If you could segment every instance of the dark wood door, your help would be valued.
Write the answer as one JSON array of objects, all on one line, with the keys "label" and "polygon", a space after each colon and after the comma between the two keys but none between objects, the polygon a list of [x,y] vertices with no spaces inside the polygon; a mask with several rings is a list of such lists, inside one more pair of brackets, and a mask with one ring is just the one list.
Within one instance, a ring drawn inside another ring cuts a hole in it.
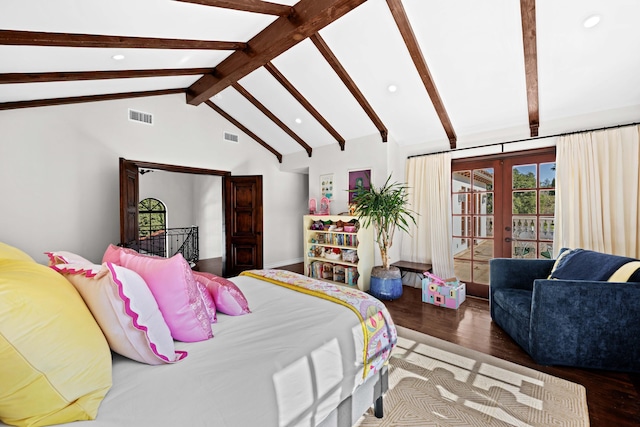
[{"label": "dark wood door", "polygon": [[263,268],[263,232],[262,203],[262,176],[226,176],[225,181],[225,210],[226,232],[226,253],[225,276],[234,276],[245,270]]},{"label": "dark wood door", "polygon": [[125,244],[138,240],[138,200],[139,196],[138,177],[138,166],[133,162],[120,158],[119,166],[120,172],[120,218],[121,222],[120,233],[120,243]]}]

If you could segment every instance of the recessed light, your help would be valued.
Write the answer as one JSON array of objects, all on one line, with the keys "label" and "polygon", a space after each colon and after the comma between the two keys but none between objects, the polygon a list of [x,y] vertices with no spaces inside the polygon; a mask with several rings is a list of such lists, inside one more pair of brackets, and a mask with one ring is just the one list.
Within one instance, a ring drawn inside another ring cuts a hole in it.
[{"label": "recessed light", "polygon": [[398,89],[396,85],[391,84],[391,85],[387,86],[389,87],[387,88],[390,93],[395,93],[397,90]]},{"label": "recessed light", "polygon": [[124,59],[126,57],[122,54],[117,54],[112,56],[112,59],[119,61]]},{"label": "recessed light", "polygon": [[586,28],[591,28],[595,26],[599,23],[601,18],[600,15],[593,15],[584,20],[583,25]]},{"label": "recessed light", "polygon": [[297,124],[301,124],[302,122],[303,121],[299,118],[296,118],[295,121]]}]

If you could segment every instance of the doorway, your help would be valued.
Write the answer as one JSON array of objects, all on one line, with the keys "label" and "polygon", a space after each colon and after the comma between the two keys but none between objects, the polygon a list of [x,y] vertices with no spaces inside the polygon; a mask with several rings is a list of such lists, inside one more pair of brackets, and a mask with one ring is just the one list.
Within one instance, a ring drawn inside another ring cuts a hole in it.
[{"label": "doorway", "polygon": [[[229,215],[230,198],[232,194],[225,187],[229,188],[227,182],[234,182],[236,177],[231,177],[230,172],[139,161],[129,160],[120,157],[120,245],[129,246],[136,243],[139,238],[139,226],[138,209],[140,189],[139,169],[146,169],[171,172],[183,174],[210,175],[222,177],[223,198],[224,200],[223,215]],[[254,211],[252,223],[260,227],[260,239],[256,239],[254,251],[258,256],[254,258],[253,263],[248,262],[246,258],[241,259],[242,269],[257,268],[262,268],[262,240],[261,236],[262,218],[262,185],[252,187],[260,192],[252,201],[251,209]],[[232,222],[226,221],[224,225],[224,233],[227,237],[223,257],[223,274],[238,273],[237,263],[234,255],[235,251],[229,249],[229,239]],[[245,182],[253,180],[261,184],[261,176],[248,176],[243,178]]]},{"label": "doorway", "polygon": [[452,229],[455,275],[466,284],[468,295],[488,298],[489,288],[489,261],[493,258],[551,258],[553,254],[553,245],[555,197],[555,147],[551,148],[495,155],[480,158],[453,160],[452,165]]}]

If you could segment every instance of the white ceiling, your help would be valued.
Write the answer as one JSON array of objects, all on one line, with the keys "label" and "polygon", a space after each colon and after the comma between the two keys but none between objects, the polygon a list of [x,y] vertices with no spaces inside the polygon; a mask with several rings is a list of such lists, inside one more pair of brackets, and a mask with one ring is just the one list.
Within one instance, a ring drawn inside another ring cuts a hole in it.
[{"label": "white ceiling", "polygon": [[[402,0],[403,5],[454,130],[460,147],[482,135],[500,134],[502,139],[530,137],[520,3],[514,0]],[[540,135],[618,124],[619,116],[605,113],[640,108],[640,0],[536,0],[538,80]],[[389,131],[389,138],[401,145],[425,144],[433,151],[449,149],[449,140],[385,0],[369,0],[318,32]],[[168,0],[22,0],[0,2],[0,30],[8,30],[247,42],[277,19],[273,16]],[[233,52],[209,50],[93,48],[0,45],[0,74],[215,67]],[[380,132],[312,42],[308,38],[272,60],[275,66],[346,141]],[[201,75],[182,76],[0,84],[0,103],[168,89],[188,89]],[[262,66],[238,82],[312,148],[338,143],[335,138]],[[242,96],[237,90],[229,86],[210,100],[284,156],[305,149]],[[599,25],[586,29],[582,22],[594,13],[602,16]],[[592,121],[599,114],[606,115],[606,123]],[[114,54],[126,55],[120,62],[111,58]],[[386,88],[396,84],[397,91],[392,93]],[[278,2],[295,6],[296,0]]]}]

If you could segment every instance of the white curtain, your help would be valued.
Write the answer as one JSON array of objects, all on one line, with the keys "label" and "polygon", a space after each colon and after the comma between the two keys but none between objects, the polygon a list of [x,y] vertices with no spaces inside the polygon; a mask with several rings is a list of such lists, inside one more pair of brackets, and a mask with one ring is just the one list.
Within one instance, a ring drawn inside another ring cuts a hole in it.
[{"label": "white curtain", "polygon": [[556,167],[556,232],[554,238],[554,250],[556,254],[561,247],[589,249],[602,252],[640,258],[640,241],[638,233],[640,226],[640,126],[629,126],[621,128],[575,134],[559,138],[557,144]]},{"label": "white curtain", "polygon": [[455,275],[453,258],[451,226],[451,153],[444,153],[410,158],[406,162],[406,181],[409,188],[408,193],[411,209],[418,213],[416,217],[417,226],[412,226],[410,230],[410,236],[403,236],[401,251],[401,259],[414,262],[431,263],[435,274],[441,277],[451,277]]}]

